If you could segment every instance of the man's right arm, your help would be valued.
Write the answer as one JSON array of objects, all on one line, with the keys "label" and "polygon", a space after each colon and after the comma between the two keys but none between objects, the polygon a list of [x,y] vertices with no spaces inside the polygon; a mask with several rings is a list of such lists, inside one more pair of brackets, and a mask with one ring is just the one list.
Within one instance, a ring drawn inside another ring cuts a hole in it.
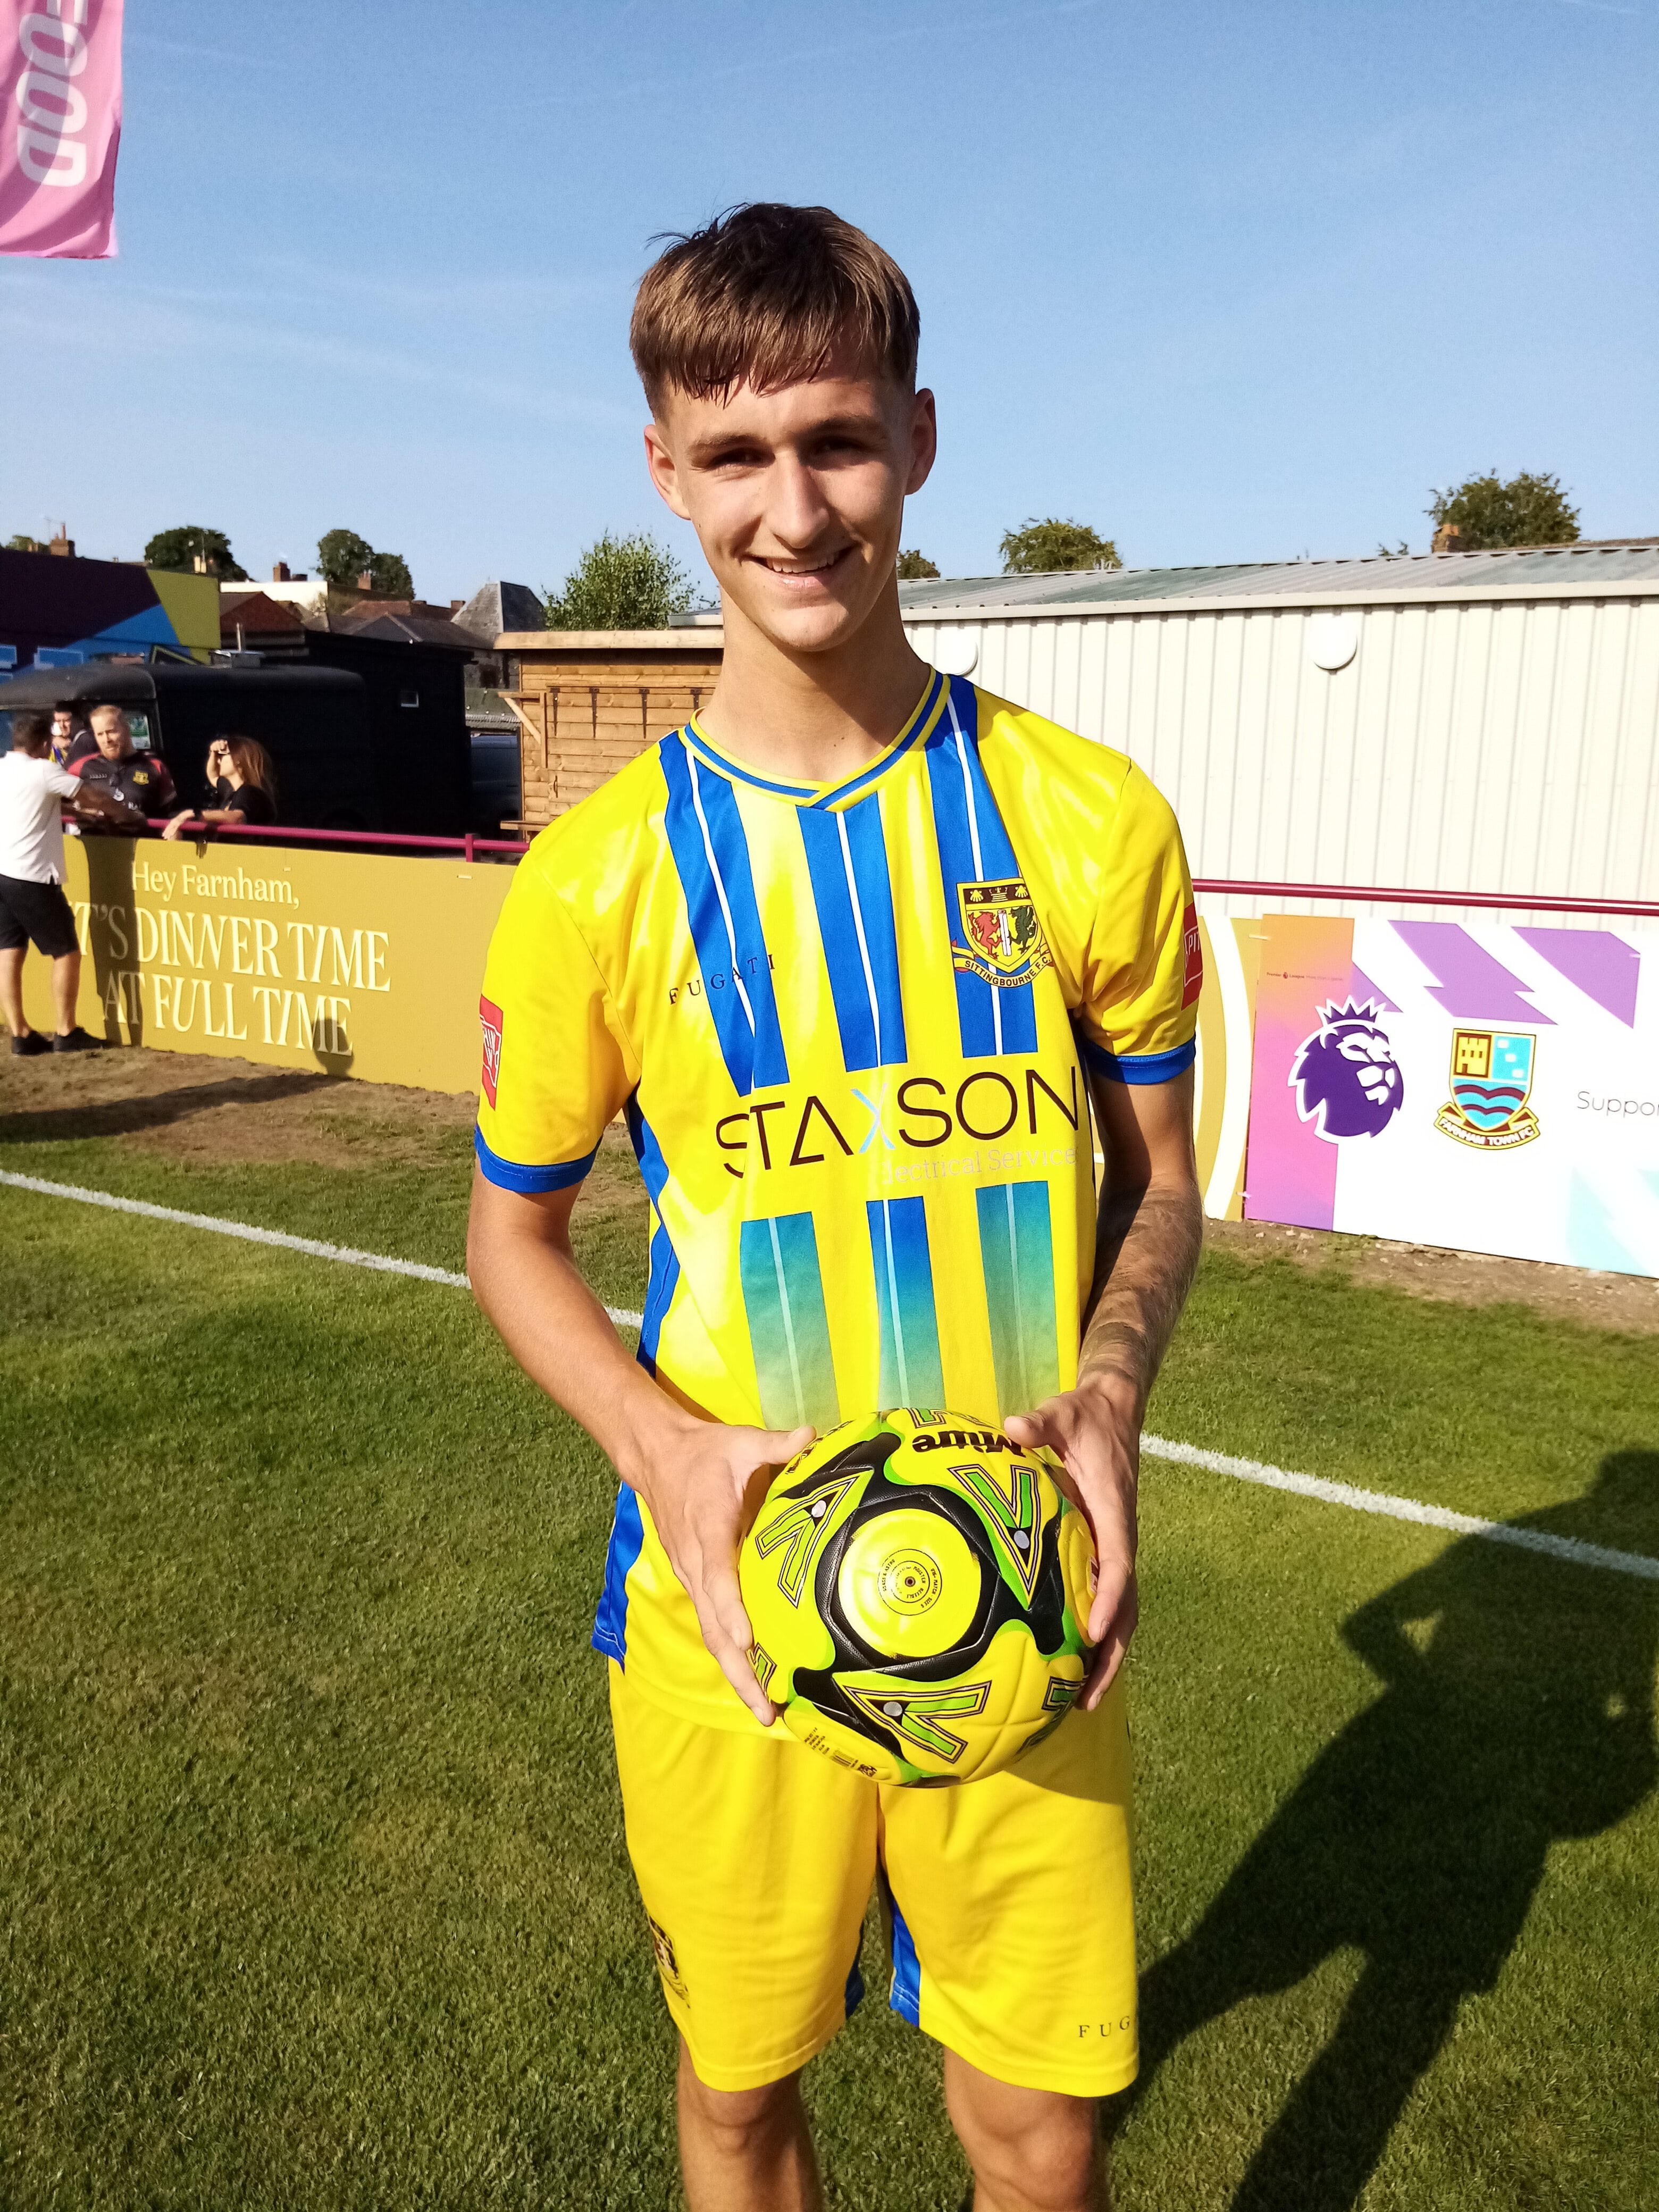
[{"label": "man's right arm", "polygon": [[708,1422],[692,1414],[667,1395],[629,1353],[575,1263],[568,1224],[580,1185],[532,1195],[500,1188],[478,1170],[475,1172],[467,1249],[468,1271],[476,1299],[525,1371],[592,1437],[646,1505],[674,1571],[694,1602],[705,1642],[738,1694],[763,1723],[770,1725],[774,1709],[760,1691],[746,1654],[752,1639],[735,1571],[736,1550],[749,1515],[757,1471],[781,1464],[811,1440],[811,1428],[782,1432]]},{"label": "man's right arm", "polygon": [[71,769],[62,769],[53,764],[49,787],[57,795],[69,799],[76,811],[116,821],[125,819],[129,811],[118,799],[94,782],[90,782]]}]

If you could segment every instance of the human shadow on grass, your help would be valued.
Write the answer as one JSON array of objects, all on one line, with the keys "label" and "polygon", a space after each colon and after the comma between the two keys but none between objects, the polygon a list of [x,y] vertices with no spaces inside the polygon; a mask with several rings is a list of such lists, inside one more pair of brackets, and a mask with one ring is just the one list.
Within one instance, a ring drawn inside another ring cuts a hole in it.
[{"label": "human shadow on grass", "polygon": [[[1365,1962],[1338,2026],[1267,2131],[1232,2201],[1232,2212],[1347,2212],[1360,2195],[1414,2086],[1435,2060],[1466,1997],[1492,1989],[1523,1925],[1552,1844],[1598,1834],[1628,1817],[1656,1784],[1653,1684],[1659,1633],[1659,1583],[1470,1536],[1350,1616],[1342,1634],[1386,1686],[1320,1755],[1236,1869],[1196,1929],[1142,1981],[1142,2068],[1135,2103],[1181,2042],[1244,1999],[1290,1989],[1340,1948],[1358,1947]],[[1586,1496],[1509,1523],[1511,1528],[1651,1556],[1659,1553],[1659,1451],[1630,1449],[1607,1457]]]},{"label": "human shadow on grass", "polygon": [[109,1100],[71,1103],[62,1106],[0,1115],[0,1144],[40,1143],[119,1135],[168,1126],[217,1107],[317,1096],[339,1086],[347,1079],[343,1073],[276,1071],[269,1073],[181,1085],[164,1091]]}]

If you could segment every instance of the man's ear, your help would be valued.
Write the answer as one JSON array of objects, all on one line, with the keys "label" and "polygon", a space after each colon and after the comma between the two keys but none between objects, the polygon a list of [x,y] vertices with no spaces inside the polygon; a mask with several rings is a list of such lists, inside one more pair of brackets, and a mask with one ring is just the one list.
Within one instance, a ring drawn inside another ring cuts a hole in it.
[{"label": "man's ear", "polygon": [[921,490],[929,477],[937,454],[937,428],[935,398],[931,390],[924,388],[915,393],[912,414],[910,466],[905,489],[907,497]]},{"label": "man's ear", "polygon": [[680,491],[676,461],[660,425],[654,420],[646,426],[643,433],[648,471],[654,487],[672,511],[681,519],[690,520],[690,513]]}]

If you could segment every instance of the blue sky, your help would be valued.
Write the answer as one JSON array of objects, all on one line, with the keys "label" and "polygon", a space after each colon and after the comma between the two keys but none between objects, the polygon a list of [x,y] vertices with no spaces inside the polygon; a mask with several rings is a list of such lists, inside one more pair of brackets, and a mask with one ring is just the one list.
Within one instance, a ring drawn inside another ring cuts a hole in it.
[{"label": "blue sky", "polygon": [[1111,536],[1133,565],[1371,552],[1381,539],[1425,544],[1428,489],[1489,465],[1558,471],[1593,536],[1659,532],[1659,0],[842,0],[842,4],[520,4],[518,0],[289,0],[281,8],[127,0],[126,123],[117,191],[122,254],[109,264],[0,262],[9,426],[0,481],[0,536],[66,519],[84,554],[137,556],[153,531],[183,520],[222,526],[250,572],[312,565],[319,532],[341,524],[409,558],[420,591],[444,600],[495,574],[551,586],[602,529],[656,528],[702,578],[693,541],[648,490],[639,453],[643,408],[625,349],[629,302],[653,232],[691,226],[740,198],[823,200],[873,232],[905,265],[922,305],[924,376],[939,392],[942,456],[904,533],[951,575],[994,573],[1000,532],[1032,514],[1075,515]]}]

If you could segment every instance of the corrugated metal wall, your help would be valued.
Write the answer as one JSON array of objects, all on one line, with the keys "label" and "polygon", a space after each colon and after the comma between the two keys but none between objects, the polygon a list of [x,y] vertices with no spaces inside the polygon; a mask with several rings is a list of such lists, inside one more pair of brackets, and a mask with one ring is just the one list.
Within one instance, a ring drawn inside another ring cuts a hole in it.
[{"label": "corrugated metal wall", "polygon": [[[922,655],[976,641],[975,683],[1085,733],[1122,747],[1152,776],[1178,811],[1194,876],[1627,898],[1659,896],[1659,598],[1335,608],[1358,627],[1358,648],[1346,667],[1328,674],[1312,658],[1310,628],[1330,607],[1117,613],[909,627]],[[1212,911],[1256,911],[1262,901],[1208,901]]]}]

